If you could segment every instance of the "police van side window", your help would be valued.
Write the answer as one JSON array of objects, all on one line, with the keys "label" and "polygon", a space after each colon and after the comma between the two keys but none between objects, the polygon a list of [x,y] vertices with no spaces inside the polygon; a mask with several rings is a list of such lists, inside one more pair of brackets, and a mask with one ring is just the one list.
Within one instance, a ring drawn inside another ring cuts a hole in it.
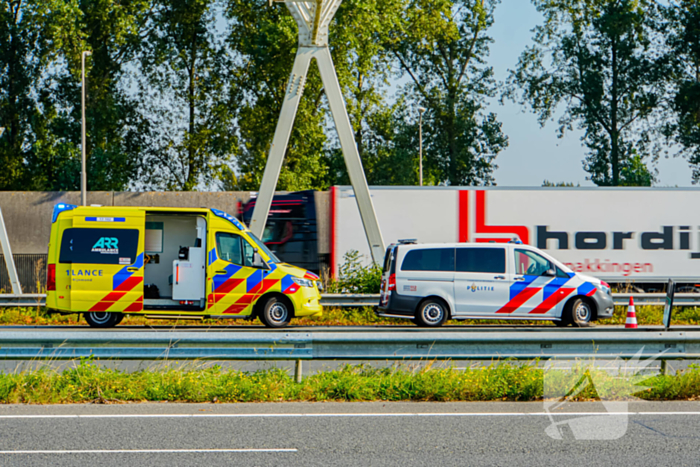
[{"label": "police van side window", "polygon": [[241,248],[241,237],[234,234],[222,232],[216,232],[217,255],[223,260],[241,266],[243,266]]},{"label": "police van side window", "polygon": [[506,272],[506,257],[504,248],[457,248],[456,252],[456,272],[486,273],[492,273],[501,274]]},{"label": "police van side window", "polygon": [[59,263],[70,264],[102,264],[127,265],[135,263],[138,246],[139,231],[135,229],[104,229],[70,228],[63,231],[59,256]]},{"label": "police van side window", "polygon": [[415,249],[408,252],[403,260],[401,270],[406,271],[454,271],[454,249],[440,248],[442,249]]},{"label": "police van side window", "polygon": [[552,263],[540,255],[531,251],[516,249],[514,257],[515,259],[515,266],[516,274],[523,275],[543,276],[543,275],[552,268]]}]

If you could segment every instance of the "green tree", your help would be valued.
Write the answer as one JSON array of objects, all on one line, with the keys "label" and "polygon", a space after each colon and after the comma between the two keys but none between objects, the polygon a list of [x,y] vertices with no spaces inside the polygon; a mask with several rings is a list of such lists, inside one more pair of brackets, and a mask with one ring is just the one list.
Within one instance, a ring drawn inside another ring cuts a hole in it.
[{"label": "green tree", "polygon": [[543,126],[555,113],[560,103],[565,108],[558,122],[560,136],[577,126],[585,132],[582,140],[589,150],[583,165],[593,182],[600,186],[649,185],[655,180],[645,162],[656,160],[651,154],[653,118],[659,110],[663,92],[663,79],[667,72],[666,59],[657,43],[659,11],[650,0],[532,0],[538,11],[544,15],[544,24],[534,28],[534,45],[526,48],[509,78],[509,95],[523,104],[528,104]]},{"label": "green tree", "polygon": [[86,120],[87,137],[86,142],[88,190],[124,190],[135,177],[140,155],[147,144],[148,126],[137,110],[138,101],[125,90],[126,66],[134,59],[145,24],[149,3],[145,0],[84,0],[79,4],[80,14],[76,19],[75,28],[83,39],[81,48],[65,47],[60,52],[67,66],[55,75],[57,85],[55,95],[57,111],[42,142],[38,146],[37,157],[30,160],[32,176],[29,186],[37,190],[62,190],[79,189],[81,129],[81,50],[90,50],[93,55],[86,60],[87,79]]},{"label": "green tree", "polygon": [[[51,70],[59,66],[59,51],[63,49],[79,49],[80,35],[75,29],[74,19],[81,16],[76,1],[64,0],[5,0],[0,3],[0,126],[6,129],[0,137],[0,163],[4,169],[0,173],[0,190],[25,189],[35,175],[27,166],[28,161],[36,160],[44,153],[51,153],[58,144],[51,132],[51,121],[57,114]],[[63,161],[57,161],[54,166],[60,170]]]},{"label": "green tree", "polygon": [[492,184],[496,155],[507,147],[507,139],[495,114],[485,112],[485,99],[495,95],[497,88],[492,69],[486,63],[491,39],[488,35],[488,29],[493,23],[493,12],[499,0],[405,0],[403,10],[401,27],[393,32],[388,42],[401,70],[410,80],[404,91],[409,110],[405,115],[410,117],[411,125],[404,120],[401,125],[403,131],[411,134],[398,139],[412,146],[396,148],[398,152],[411,152],[417,156],[417,106],[427,108],[423,121],[425,179],[434,184],[467,185]]},{"label": "green tree", "polygon": [[[240,190],[255,190],[259,188],[282,104],[297,47],[297,25],[284,5],[267,6],[267,0],[228,0],[226,10],[230,25],[228,42],[237,59],[235,68],[229,73],[233,77],[236,93],[240,96],[238,121],[240,134],[240,152],[237,156],[236,170],[227,170],[223,182],[224,186]],[[279,190],[325,189],[328,185],[326,180],[328,163],[324,150],[327,140],[324,130],[327,110],[323,105],[324,93],[317,67],[312,63],[289,142],[277,186]]]},{"label": "green tree", "polygon": [[674,69],[670,82],[673,92],[670,109],[671,113],[670,123],[666,125],[665,132],[668,137],[680,145],[682,154],[686,156],[693,170],[692,177],[694,183],[700,182],[700,0],[681,0],[677,2],[672,2],[665,10],[669,28],[666,37],[673,61]]},{"label": "green tree", "polygon": [[150,21],[140,57],[140,71],[144,77],[139,97],[143,104],[142,111],[151,118],[152,132],[150,147],[145,153],[139,175],[141,182],[146,187],[188,191],[212,184],[222,168],[234,155],[236,148],[236,116],[237,98],[229,87],[230,52],[216,32],[216,20],[217,4],[215,0],[152,0]]},{"label": "green tree", "polygon": [[[354,131],[354,137],[369,183],[378,185],[413,184],[417,178],[418,164],[414,153],[407,160],[396,143],[401,130],[401,116],[405,111],[404,100],[400,98],[394,102],[389,101],[388,91],[391,85],[392,71],[395,59],[391,51],[386,45],[391,33],[401,26],[404,3],[400,0],[346,0],[341,4],[330,32],[330,43],[338,77],[347,105],[348,114]],[[341,149],[334,140],[329,152],[330,156],[329,184],[350,184]]]}]

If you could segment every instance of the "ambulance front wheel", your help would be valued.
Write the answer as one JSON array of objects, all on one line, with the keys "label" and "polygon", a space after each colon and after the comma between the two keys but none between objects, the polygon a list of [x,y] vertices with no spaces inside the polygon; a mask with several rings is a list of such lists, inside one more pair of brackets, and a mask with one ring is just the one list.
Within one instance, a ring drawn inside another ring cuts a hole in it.
[{"label": "ambulance front wheel", "polygon": [[273,296],[268,299],[263,306],[259,315],[260,320],[266,327],[277,328],[287,326],[291,320],[292,316],[292,306],[286,299]]},{"label": "ambulance front wheel", "polygon": [[113,327],[119,324],[122,320],[124,316],[122,313],[104,312],[88,312],[84,314],[85,319],[90,327],[103,328],[108,328]]}]

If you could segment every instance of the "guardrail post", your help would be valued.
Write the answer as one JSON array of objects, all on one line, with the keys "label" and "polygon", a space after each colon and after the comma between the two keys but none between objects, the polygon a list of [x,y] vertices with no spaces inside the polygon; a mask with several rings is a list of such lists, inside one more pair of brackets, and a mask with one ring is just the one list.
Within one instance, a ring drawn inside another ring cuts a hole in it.
[{"label": "guardrail post", "polygon": [[665,360],[661,360],[660,369],[660,375],[666,375],[667,373],[667,360],[663,359]]},{"label": "guardrail post", "polygon": [[301,359],[297,359],[295,363],[295,379],[296,383],[301,383],[302,381],[302,361]]}]

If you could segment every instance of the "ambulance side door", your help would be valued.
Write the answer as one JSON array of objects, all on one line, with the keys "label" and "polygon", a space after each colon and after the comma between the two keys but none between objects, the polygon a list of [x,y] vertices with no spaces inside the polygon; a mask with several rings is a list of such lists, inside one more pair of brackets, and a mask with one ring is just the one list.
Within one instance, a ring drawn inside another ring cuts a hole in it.
[{"label": "ambulance side door", "polygon": [[248,315],[252,310],[251,304],[253,299],[248,300],[247,293],[247,282],[255,270],[244,265],[243,246],[245,239],[240,235],[231,231],[219,230],[211,230],[209,237],[209,250],[207,260],[208,267],[207,272],[207,291],[208,295],[207,304],[208,313],[214,315]]}]

